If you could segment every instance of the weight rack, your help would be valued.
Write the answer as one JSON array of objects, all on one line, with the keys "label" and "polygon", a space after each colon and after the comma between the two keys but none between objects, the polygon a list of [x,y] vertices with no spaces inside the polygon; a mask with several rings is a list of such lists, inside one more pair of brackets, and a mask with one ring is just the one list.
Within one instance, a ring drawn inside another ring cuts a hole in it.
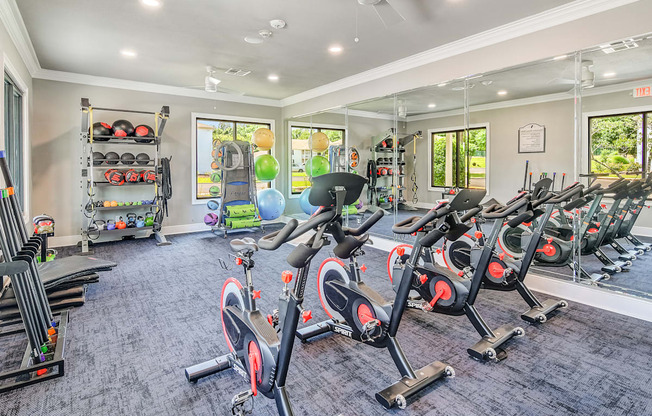
[{"label": "weight rack", "polygon": [[[81,124],[80,139],[82,147],[80,188],[83,190],[82,195],[81,211],[82,215],[81,244],[82,254],[91,254],[90,248],[92,241],[103,235],[122,237],[153,233],[159,246],[171,244],[161,231],[162,224],[155,221],[153,226],[110,230],[96,230],[92,228],[98,211],[126,211],[150,208],[157,219],[159,213],[163,208],[163,198],[160,193],[160,185],[162,170],[160,163],[161,157],[161,138],[170,113],[168,106],[163,106],[159,112],[93,107],[88,98],[81,98]],[[113,164],[104,166],[94,166],[93,161],[94,148],[114,145],[119,146],[147,146],[155,149],[153,164],[151,160],[147,165],[142,165],[143,168],[152,168],[156,174],[156,181],[152,184],[141,182],[114,186],[107,182],[95,180],[95,172],[103,172],[109,168],[127,167],[132,165]],[[135,142],[136,137],[94,136],[92,130],[93,118],[96,111],[148,115],[152,115],[154,119],[154,135],[153,142],[147,143]],[[115,207],[105,207],[99,208],[95,206],[95,193],[107,188],[140,189],[149,189],[150,185],[154,187],[154,203],[141,205],[127,205]],[[90,205],[91,211],[86,210]],[[93,140],[99,138],[104,140]]]}]

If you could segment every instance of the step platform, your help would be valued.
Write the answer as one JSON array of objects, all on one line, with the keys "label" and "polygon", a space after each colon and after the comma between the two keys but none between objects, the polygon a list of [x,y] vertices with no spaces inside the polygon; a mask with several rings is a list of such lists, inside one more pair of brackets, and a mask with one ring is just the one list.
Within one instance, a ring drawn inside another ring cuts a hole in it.
[{"label": "step platform", "polygon": [[536,306],[525,312],[521,316],[522,319],[528,322],[533,323],[542,323],[546,322],[550,314],[555,311],[561,308],[567,308],[568,306],[567,301],[563,300],[548,299],[542,303],[541,307]]}]

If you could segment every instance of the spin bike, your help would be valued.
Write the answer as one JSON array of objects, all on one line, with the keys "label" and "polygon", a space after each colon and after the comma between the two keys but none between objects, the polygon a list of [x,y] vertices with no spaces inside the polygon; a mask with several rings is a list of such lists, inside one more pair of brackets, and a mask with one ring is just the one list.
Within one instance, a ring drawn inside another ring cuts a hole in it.
[{"label": "spin bike", "polygon": [[[253,400],[250,408],[245,404],[260,392],[266,397],[275,400],[279,415],[290,416],[294,414],[285,385],[297,327],[300,317],[305,322],[311,318],[311,312],[303,309],[304,292],[312,258],[328,243],[328,238],[324,233],[329,224],[336,219],[341,211],[349,185],[340,177],[333,178],[334,173],[315,178],[310,197],[311,204],[324,206],[321,211],[299,226],[294,218],[281,230],[267,235],[256,243],[252,238],[235,239],[230,242],[231,249],[236,252],[235,263],[243,267],[246,276],[244,288],[235,278],[226,279],[221,294],[221,309],[223,330],[230,353],[185,369],[186,379],[191,382],[227,369],[232,368],[250,382],[250,389],[236,395],[232,400],[232,414],[240,416],[253,412]],[[287,257],[288,263],[299,270],[292,291],[288,286],[293,277],[290,271],[282,272],[282,279],[285,284],[279,299],[278,311],[266,317],[257,309],[255,300],[260,297],[260,292],[254,289],[252,274],[254,263],[252,256],[258,249],[273,250],[311,230],[317,231],[306,243],[299,244]]]},{"label": "spin bike", "polygon": [[[397,331],[405,308],[410,288],[410,273],[406,273],[399,286],[400,288],[393,304],[383,299],[381,295],[362,282],[361,273],[367,269],[363,266],[359,267],[357,256],[364,254],[363,247],[370,237],[366,232],[383,217],[383,211],[379,210],[356,229],[344,228],[341,223],[341,218],[328,224],[327,231],[338,244],[332,249],[337,258],[328,258],[321,264],[318,275],[318,285],[320,301],[330,319],[298,330],[296,335],[304,343],[316,336],[333,332],[374,347],[387,349],[402,376],[400,380],[374,395],[378,402],[389,410],[394,406],[405,408],[409,398],[443,377],[453,377],[455,373],[451,367],[444,363],[436,361],[420,369],[413,369],[396,338]],[[423,225],[443,214],[436,211],[431,211],[418,224]],[[349,183],[360,183],[360,191],[367,180],[361,176],[350,174]],[[359,197],[359,193],[347,193],[345,205],[355,201]],[[348,267],[340,259],[349,259]]]},{"label": "spin bike", "polygon": [[[514,337],[524,336],[524,329],[505,324],[494,331],[487,325],[474,305],[478,293],[492,257],[498,233],[505,218],[525,207],[529,202],[527,198],[520,198],[504,207],[498,207],[493,205],[484,211],[484,218],[495,221],[491,234],[483,247],[473,247],[481,252],[475,269],[469,267],[457,274],[436,263],[429,248],[444,237],[453,242],[473,227],[467,223],[483,210],[479,204],[485,195],[485,191],[465,189],[458,193],[451,202],[442,202],[435,208],[440,214],[434,224],[429,221],[424,224],[420,217],[412,217],[394,225],[393,231],[398,234],[407,234],[418,233],[414,247],[400,245],[390,252],[388,262],[391,271],[390,278],[396,292],[400,294],[402,288],[398,286],[399,280],[392,277],[401,276],[410,280],[411,288],[419,297],[410,299],[408,303],[409,307],[455,316],[466,315],[482,339],[466,350],[473,359],[481,360],[500,361],[507,357],[507,353],[500,347]],[[516,224],[532,216],[532,212],[526,212],[515,217]],[[468,211],[460,218],[458,214],[461,211]]]}]

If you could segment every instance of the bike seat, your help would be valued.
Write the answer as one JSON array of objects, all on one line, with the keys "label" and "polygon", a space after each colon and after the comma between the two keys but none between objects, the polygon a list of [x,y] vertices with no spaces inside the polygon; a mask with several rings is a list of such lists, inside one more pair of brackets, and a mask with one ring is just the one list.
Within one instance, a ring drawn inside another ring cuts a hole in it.
[{"label": "bike seat", "polygon": [[354,251],[361,247],[367,242],[369,238],[369,234],[364,234],[358,237],[347,236],[339,243],[333,248],[333,252],[337,257],[345,259],[350,258]]},{"label": "bike seat", "polygon": [[247,237],[242,239],[235,239],[230,241],[230,246],[233,251],[238,252],[253,252],[258,251],[258,246],[255,240]]}]

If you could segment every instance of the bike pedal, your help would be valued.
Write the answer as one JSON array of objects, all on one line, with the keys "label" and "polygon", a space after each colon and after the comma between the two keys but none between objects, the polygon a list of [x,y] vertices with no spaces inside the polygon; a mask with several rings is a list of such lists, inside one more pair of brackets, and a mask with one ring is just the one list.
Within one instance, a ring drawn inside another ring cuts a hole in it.
[{"label": "bike pedal", "polygon": [[[231,402],[232,406],[231,411],[233,416],[244,416],[249,414],[253,414],[253,393],[250,389],[237,394],[233,397]],[[251,407],[247,410],[245,407],[246,402],[250,400],[252,401]]]}]

